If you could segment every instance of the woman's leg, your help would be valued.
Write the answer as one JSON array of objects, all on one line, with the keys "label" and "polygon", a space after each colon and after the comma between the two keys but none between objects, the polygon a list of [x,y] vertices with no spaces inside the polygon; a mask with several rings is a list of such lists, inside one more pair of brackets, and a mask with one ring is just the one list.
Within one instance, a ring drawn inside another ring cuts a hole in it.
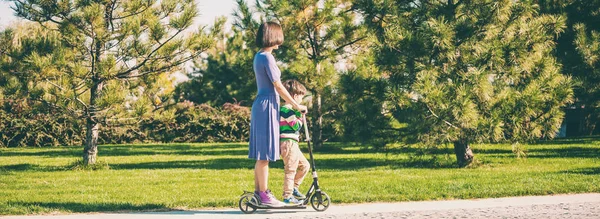
[{"label": "woman's leg", "polygon": [[268,184],[268,176],[269,166],[268,168],[269,161],[267,160],[257,160],[255,164],[255,190],[257,191],[264,192],[267,190]]},{"label": "woman's leg", "polygon": [[256,183],[255,187],[258,188],[257,193],[260,197],[262,204],[273,207],[280,207],[285,205],[284,203],[279,201],[269,192],[267,192],[268,182],[268,169],[269,171],[268,165],[269,161],[265,160],[257,160],[255,167],[255,183]]}]

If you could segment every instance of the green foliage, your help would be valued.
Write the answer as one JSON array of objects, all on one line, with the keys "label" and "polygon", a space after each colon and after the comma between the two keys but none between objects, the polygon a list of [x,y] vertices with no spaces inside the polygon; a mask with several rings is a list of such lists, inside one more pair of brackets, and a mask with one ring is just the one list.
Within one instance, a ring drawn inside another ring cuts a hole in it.
[{"label": "green foliage", "polygon": [[358,14],[352,8],[351,0],[327,0],[323,1],[315,0],[259,0],[256,5],[257,11],[264,20],[274,20],[281,23],[285,37],[284,43],[277,52],[277,59],[285,63],[283,70],[285,74],[302,82],[312,94],[312,108],[309,112],[313,129],[311,136],[317,149],[327,139],[333,137],[323,135],[331,132],[324,129],[328,123],[334,122],[332,111],[334,106],[338,105],[333,92],[337,86],[338,77],[343,67],[336,69],[336,64],[343,59],[350,59],[359,52],[366,35],[364,26],[360,24]]},{"label": "green foliage", "polygon": [[581,134],[588,134],[599,133],[600,121],[600,42],[600,1],[596,0],[581,1],[567,0],[550,1],[544,0],[536,0],[532,1],[539,4],[541,9],[540,12],[544,14],[561,15],[566,18],[566,27],[565,32],[556,39],[557,46],[555,54],[558,60],[563,66],[562,73],[574,77],[575,108],[580,108],[585,119],[584,130],[579,130]]},{"label": "green foliage", "polygon": [[18,99],[14,100],[6,100],[6,102],[0,101],[1,106],[0,113],[0,147],[20,147],[33,146],[37,147],[46,146],[81,145],[84,139],[83,128],[84,124],[79,120],[74,120],[72,116],[68,115],[56,110],[39,110],[47,108],[43,104],[23,99]]},{"label": "green foliage", "polygon": [[385,90],[387,82],[383,79],[372,78],[368,78],[351,71],[340,76],[340,92],[345,98],[341,99],[342,105],[341,115],[338,117],[342,127],[343,140],[348,142],[373,143],[378,140],[377,146],[381,146],[385,145],[385,139],[394,136],[389,134],[386,129],[390,129],[390,118],[384,114]]},{"label": "green foliage", "polygon": [[219,108],[214,108],[206,104],[198,105],[189,102],[176,105],[176,109],[163,112],[163,116],[159,118],[149,118],[145,119],[140,122],[140,129],[147,134],[147,139],[153,142],[239,142],[248,141],[249,137],[250,109],[246,107],[228,103]]},{"label": "green foliage", "polygon": [[211,34],[214,39],[216,46],[207,51],[208,56],[195,64],[195,71],[190,74],[190,80],[178,85],[175,96],[201,104],[205,103],[214,106],[218,106],[228,103],[236,102],[245,106],[251,106],[256,92],[256,83],[254,79],[253,64],[254,55],[258,49],[249,41],[255,33],[241,28],[251,28],[256,25],[254,20],[243,20],[247,17],[251,17],[248,7],[242,2],[235,22],[239,25],[234,26],[231,34],[226,33],[225,26],[226,19],[222,18],[218,19],[211,30]]},{"label": "green foliage", "polygon": [[539,15],[537,7],[526,2],[502,1],[450,1],[446,2],[430,1],[411,2],[371,1],[356,1],[357,8],[363,11],[370,27],[378,36],[380,44],[376,52],[381,55],[378,62],[383,70],[389,75],[392,92],[390,96],[394,104],[394,117],[408,124],[408,128],[419,137],[414,139],[433,145],[461,141],[472,142],[525,141],[542,138],[553,138],[560,125],[564,114],[562,108],[573,99],[569,78],[560,74],[560,66],[552,55],[554,47],[553,39],[565,29],[565,19],[559,16]]},{"label": "green foliage", "polygon": [[[285,79],[294,78],[305,83],[311,92],[310,124],[316,141],[343,140],[378,145],[406,138],[433,146],[461,140],[467,142],[512,142],[519,154],[524,150],[517,142],[553,137],[562,120],[565,106],[583,107],[590,134],[600,119],[600,17],[600,1],[541,1],[473,1],[309,0],[258,0],[255,8],[250,8],[244,0],[239,0],[231,33],[225,30],[225,18],[218,19],[209,31],[201,27],[195,32],[188,31],[197,15],[195,0],[149,1],[109,1],[27,0],[14,2],[17,15],[37,23],[21,24],[0,33],[0,126],[0,145],[7,146],[81,145],[85,143],[83,129],[87,123],[100,124],[99,143],[211,141],[244,141],[247,137],[249,109],[256,91],[252,63],[255,52],[254,35],[261,21],[277,20],[284,28],[285,42],[275,54]],[[188,74],[190,80],[177,85],[172,74]],[[408,127],[400,130],[390,124],[399,122]],[[187,62],[194,62],[193,70],[182,68]],[[191,100],[195,105],[177,102]]]},{"label": "green foliage", "polygon": [[[228,103],[220,107],[212,107],[206,104],[198,105],[188,102],[154,112],[150,116],[125,119],[118,121],[103,121],[104,132],[99,133],[99,144],[123,144],[157,142],[240,142],[247,141],[249,136],[250,108]],[[85,123],[59,111],[35,110],[33,106],[29,105],[27,100],[5,102],[0,110],[0,147],[42,147],[47,146],[82,145],[85,141]],[[30,103],[39,108],[41,104]]]},{"label": "green foliage", "polygon": [[351,58],[354,54],[349,50],[359,48],[359,43],[365,36],[364,28],[356,22],[357,14],[351,10],[351,1],[335,0],[320,1],[314,0],[310,1],[298,0],[289,1],[265,0],[257,3],[257,10],[268,20],[276,20],[283,26],[285,41],[278,52],[282,56],[277,58],[289,64],[288,71],[294,76],[301,80],[311,91],[320,93],[326,87],[336,82],[337,76],[334,66],[340,58]]},{"label": "green foliage", "polygon": [[77,160],[68,166],[68,169],[78,171],[91,171],[102,170],[106,170],[110,169],[109,164],[104,161],[99,161],[93,164],[91,164],[87,165],[83,160]]},{"label": "green foliage", "polygon": [[[34,34],[17,36],[10,34],[12,30],[4,31],[2,42],[10,42],[1,64],[11,77],[18,77],[21,84],[21,90],[27,85],[29,91],[22,94],[30,98],[50,103],[80,119],[85,119],[87,129],[86,150],[85,160],[94,163],[96,154],[96,142],[101,120],[120,118],[127,114],[127,109],[121,107],[136,101],[159,104],[160,94],[153,96],[137,96],[133,89],[150,89],[166,85],[156,85],[160,74],[181,71],[184,64],[198,57],[205,50],[212,45],[212,41],[205,33],[202,27],[195,32],[183,33],[189,29],[198,13],[195,1],[183,0],[153,1],[140,0],[116,1],[87,1],[75,2],[68,0],[26,0],[12,2],[17,16],[36,22],[43,27],[36,26]],[[143,107],[133,110],[138,113],[144,113]],[[33,43],[19,44],[20,41]]]},{"label": "green foliage", "polygon": [[391,116],[386,106],[388,82],[381,74],[374,62],[375,56],[368,52],[364,52],[361,56],[357,56],[348,64],[351,70],[340,75],[337,100],[340,106],[339,113],[335,116],[336,122],[340,124],[342,140],[348,142],[357,142],[378,147],[384,146],[387,143],[397,140],[397,133],[394,132],[391,126]]}]

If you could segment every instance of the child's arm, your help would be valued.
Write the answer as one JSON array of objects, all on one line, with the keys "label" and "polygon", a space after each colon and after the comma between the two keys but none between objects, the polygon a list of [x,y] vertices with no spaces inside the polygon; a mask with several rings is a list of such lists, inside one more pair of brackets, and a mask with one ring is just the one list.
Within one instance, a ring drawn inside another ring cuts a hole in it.
[{"label": "child's arm", "polygon": [[298,109],[299,111],[303,111],[307,112],[307,107],[303,105],[298,104],[285,88],[281,82],[282,81],[274,81],[273,84],[277,92],[281,97],[283,99],[288,103],[290,103],[293,107],[294,109]]},{"label": "child's arm", "polygon": [[303,116],[301,112],[297,111],[295,111],[296,119],[295,119],[296,124],[298,124],[297,128],[293,130],[296,131],[297,131],[301,129],[304,124],[303,123],[302,116]]},{"label": "child's arm", "polygon": [[301,113],[285,106],[280,108],[280,116],[282,120],[281,119],[280,125],[281,127],[285,126],[284,130],[285,129],[291,129],[291,131],[298,131],[302,126],[302,122],[301,118],[302,114]]}]

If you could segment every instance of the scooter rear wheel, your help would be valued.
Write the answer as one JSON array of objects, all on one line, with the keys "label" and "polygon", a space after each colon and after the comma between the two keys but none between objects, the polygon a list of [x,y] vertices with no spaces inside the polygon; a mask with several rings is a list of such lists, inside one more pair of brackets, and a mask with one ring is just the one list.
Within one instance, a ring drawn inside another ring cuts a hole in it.
[{"label": "scooter rear wheel", "polygon": [[254,194],[246,194],[242,196],[239,201],[239,208],[242,212],[246,214],[251,214],[253,213],[258,209],[249,203],[251,203],[256,204],[254,205],[258,204],[258,201]]},{"label": "scooter rear wheel", "polygon": [[310,201],[311,205],[315,211],[323,211],[327,210],[330,205],[331,200],[329,196],[324,192],[317,192],[311,196]]}]

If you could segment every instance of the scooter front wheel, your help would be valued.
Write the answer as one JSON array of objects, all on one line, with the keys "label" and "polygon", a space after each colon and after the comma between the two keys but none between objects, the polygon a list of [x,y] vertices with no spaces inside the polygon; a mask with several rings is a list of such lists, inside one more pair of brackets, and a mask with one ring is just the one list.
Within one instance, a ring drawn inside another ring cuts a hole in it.
[{"label": "scooter front wheel", "polygon": [[239,201],[239,208],[242,212],[246,214],[251,214],[253,213],[258,209],[255,207],[258,203],[258,201],[255,195],[251,193],[247,193],[243,195],[242,195]]},{"label": "scooter front wheel", "polygon": [[315,211],[323,211],[327,210],[330,205],[331,200],[329,196],[324,192],[320,191],[322,192],[317,192],[313,195],[311,196],[310,201],[311,205]]}]

